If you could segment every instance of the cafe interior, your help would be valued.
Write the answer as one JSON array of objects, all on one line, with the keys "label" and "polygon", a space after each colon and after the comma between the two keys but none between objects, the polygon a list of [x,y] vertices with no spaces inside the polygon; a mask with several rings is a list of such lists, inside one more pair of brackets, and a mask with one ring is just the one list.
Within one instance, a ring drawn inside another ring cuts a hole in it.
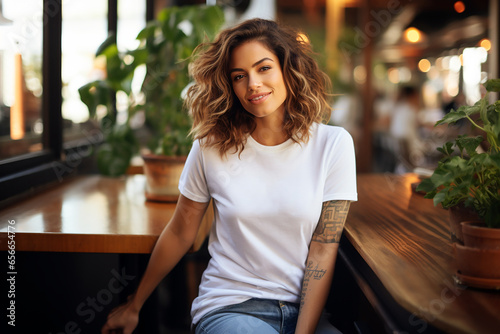
[{"label": "cafe interior", "polygon": [[[457,268],[455,243],[450,234],[449,212],[415,189],[421,180],[430,177],[443,156],[437,149],[458,135],[478,135],[465,123],[435,126],[447,114],[464,106],[471,106],[486,96],[491,102],[499,97],[485,90],[487,80],[499,78],[500,32],[500,4],[495,0],[69,0],[0,0],[0,261],[3,269],[1,333],[99,333],[110,310],[122,303],[136,289],[158,237],[174,213],[178,194],[175,184],[186,157],[176,159],[173,193],[155,192],[157,186],[171,176],[149,181],[161,159],[154,158],[153,167],[146,166],[147,144],[152,126],[144,86],[159,86],[170,77],[185,87],[189,80],[184,72],[166,72],[161,61],[148,67],[143,62],[117,80],[112,74],[135,65],[140,53],[130,53],[145,45],[138,37],[173,8],[218,8],[214,25],[220,29],[254,17],[272,19],[295,28],[304,42],[311,44],[318,64],[332,81],[332,114],[328,124],[344,127],[353,138],[356,155],[358,201],[352,203],[340,243],[333,281],[326,305],[332,323],[344,333],[368,334],[391,333],[498,333],[500,326],[500,276],[489,280],[472,279]],[[192,248],[154,290],[141,311],[136,333],[190,333],[190,306],[198,292],[198,284],[209,260],[207,235],[212,227],[214,209],[212,204],[206,212]],[[192,15],[178,24],[184,35],[191,36],[201,20]],[[173,54],[160,53],[160,57],[171,57],[177,67],[182,52],[172,46]],[[162,141],[163,148],[169,149],[178,144]],[[500,256],[489,266],[500,268]],[[164,125],[162,132],[172,133],[176,130]]]}]

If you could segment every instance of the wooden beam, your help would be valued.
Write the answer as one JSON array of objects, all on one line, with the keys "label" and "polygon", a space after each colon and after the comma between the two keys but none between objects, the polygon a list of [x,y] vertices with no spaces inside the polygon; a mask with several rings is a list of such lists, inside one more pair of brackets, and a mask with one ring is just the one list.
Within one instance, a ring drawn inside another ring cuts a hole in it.
[{"label": "wooden beam", "polygon": [[490,0],[489,17],[489,37],[491,44],[491,48],[489,54],[489,61],[488,63],[489,69],[488,78],[499,78],[500,58],[500,25],[498,20],[500,19],[500,6],[497,0]]},{"label": "wooden beam", "polygon": [[[363,65],[366,71],[366,79],[362,89],[362,107],[363,111],[361,139],[357,148],[357,168],[359,172],[364,173],[371,172],[372,168],[373,144],[372,135],[373,137],[373,128],[372,130],[373,115],[374,89],[372,83],[372,65],[374,49],[374,39],[367,35],[367,40],[366,47],[362,49],[363,61]],[[362,27],[368,27],[371,20],[370,10],[372,9],[371,4],[371,0],[363,0],[363,5],[360,12],[361,17]]]},{"label": "wooden beam", "polygon": [[326,42],[327,64],[327,68],[329,72],[334,72],[338,69],[339,59],[338,41],[344,24],[344,0],[327,0],[326,7]]}]

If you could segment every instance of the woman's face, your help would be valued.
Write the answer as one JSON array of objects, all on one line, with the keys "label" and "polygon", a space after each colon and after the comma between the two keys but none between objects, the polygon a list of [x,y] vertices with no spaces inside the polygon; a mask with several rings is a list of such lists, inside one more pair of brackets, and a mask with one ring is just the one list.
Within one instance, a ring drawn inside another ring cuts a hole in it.
[{"label": "woman's face", "polygon": [[284,103],[287,97],[287,93],[279,60],[275,54],[258,41],[250,41],[236,47],[232,53],[230,61],[230,76],[234,92],[245,109],[257,118],[276,117],[284,118]]}]

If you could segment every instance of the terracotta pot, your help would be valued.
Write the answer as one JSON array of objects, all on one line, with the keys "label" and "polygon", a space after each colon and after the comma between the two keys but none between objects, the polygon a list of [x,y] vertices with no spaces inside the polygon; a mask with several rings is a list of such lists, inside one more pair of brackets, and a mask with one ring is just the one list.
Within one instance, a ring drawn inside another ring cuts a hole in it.
[{"label": "terracotta pot", "polygon": [[459,224],[464,221],[471,221],[478,220],[479,218],[476,212],[471,209],[460,205],[449,208],[449,216],[450,234],[452,243],[456,242],[463,245],[464,241],[462,231],[462,226]]},{"label": "terracotta pot", "polygon": [[479,278],[493,280],[500,280],[500,250],[490,249],[482,249],[464,246],[455,243],[454,248],[457,272],[462,275]]},{"label": "terracotta pot", "polygon": [[186,157],[175,157],[151,154],[144,154],[142,157],[144,161],[144,173],[146,177],[146,199],[154,201],[171,202],[177,201],[179,194],[178,185],[179,179],[185,164]]},{"label": "terracotta pot", "polygon": [[464,242],[465,246],[483,249],[493,249],[500,250],[500,228],[490,228],[486,226],[483,222],[477,221],[466,221],[461,223]]}]

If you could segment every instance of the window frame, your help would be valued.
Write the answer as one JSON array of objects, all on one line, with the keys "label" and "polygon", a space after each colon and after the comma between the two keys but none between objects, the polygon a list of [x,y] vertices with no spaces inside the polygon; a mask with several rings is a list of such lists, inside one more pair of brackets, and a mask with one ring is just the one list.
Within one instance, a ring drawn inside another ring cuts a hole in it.
[{"label": "window frame", "polygon": [[[62,1],[43,0],[43,14],[42,75],[43,90],[41,108],[41,113],[44,126],[42,137],[43,149],[38,152],[30,153],[0,160],[0,206],[20,196],[31,194],[39,188],[55,183],[64,181],[69,176],[88,171],[87,163],[79,163],[72,169],[71,159],[92,159],[91,155],[87,157],[78,156],[78,152],[88,149],[89,144],[63,143],[62,92],[62,70],[61,66],[62,50],[61,42],[62,36]],[[108,8],[108,33],[116,33],[118,18],[118,0],[107,0]],[[146,21],[152,20],[154,13],[154,0],[145,0],[146,4]],[[100,143],[91,143],[95,145]]]}]

